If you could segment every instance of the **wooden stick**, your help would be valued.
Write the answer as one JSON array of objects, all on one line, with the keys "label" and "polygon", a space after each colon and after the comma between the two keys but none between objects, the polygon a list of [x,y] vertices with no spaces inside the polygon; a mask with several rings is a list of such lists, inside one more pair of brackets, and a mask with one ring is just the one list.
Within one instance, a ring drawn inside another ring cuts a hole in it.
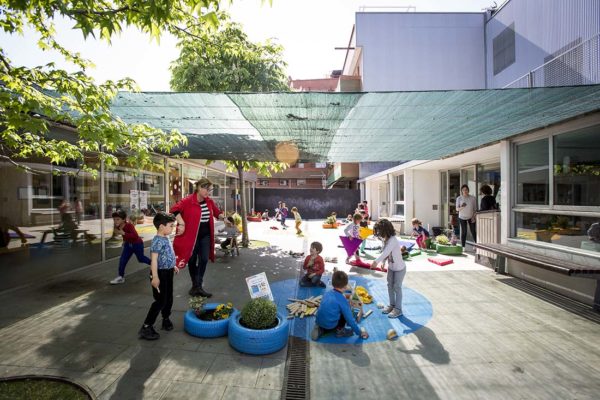
[{"label": "wooden stick", "polygon": [[374,312],[372,311],[374,310],[370,310],[368,311],[364,314],[363,319],[365,319]]}]

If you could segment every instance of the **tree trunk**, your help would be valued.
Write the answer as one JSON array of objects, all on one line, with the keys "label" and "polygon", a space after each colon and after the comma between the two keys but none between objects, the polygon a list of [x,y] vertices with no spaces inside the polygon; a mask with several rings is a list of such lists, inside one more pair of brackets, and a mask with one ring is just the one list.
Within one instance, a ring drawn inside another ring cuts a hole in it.
[{"label": "tree trunk", "polygon": [[246,216],[247,216],[245,187],[244,176],[243,164],[239,161],[236,166],[238,172],[239,184],[238,184],[241,202],[242,231],[242,247],[249,247],[248,225]]}]

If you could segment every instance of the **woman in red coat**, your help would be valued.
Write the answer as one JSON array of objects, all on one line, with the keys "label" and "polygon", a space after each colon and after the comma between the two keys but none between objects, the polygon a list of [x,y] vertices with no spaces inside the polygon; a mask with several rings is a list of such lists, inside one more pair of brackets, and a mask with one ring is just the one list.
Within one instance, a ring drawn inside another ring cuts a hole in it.
[{"label": "woman in red coat", "polygon": [[173,245],[176,258],[176,264],[178,268],[184,268],[187,262],[189,266],[189,271],[192,282],[192,287],[189,292],[190,295],[195,296],[211,297],[213,295],[203,289],[203,277],[205,273],[208,259],[214,262],[215,257],[214,248],[214,218],[222,219],[224,215],[209,195],[212,191],[212,182],[206,178],[202,178],[196,184],[196,192],[186,197],[170,208],[170,212],[177,216],[177,234],[174,240]]}]

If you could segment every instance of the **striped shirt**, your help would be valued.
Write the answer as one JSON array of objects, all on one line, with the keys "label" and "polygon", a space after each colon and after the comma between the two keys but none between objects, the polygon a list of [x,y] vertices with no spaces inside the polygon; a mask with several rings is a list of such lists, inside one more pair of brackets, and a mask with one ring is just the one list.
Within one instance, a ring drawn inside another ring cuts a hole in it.
[{"label": "striped shirt", "polygon": [[200,222],[203,223],[209,222],[210,216],[210,214],[206,201],[202,201],[200,204],[201,210],[201,215]]}]

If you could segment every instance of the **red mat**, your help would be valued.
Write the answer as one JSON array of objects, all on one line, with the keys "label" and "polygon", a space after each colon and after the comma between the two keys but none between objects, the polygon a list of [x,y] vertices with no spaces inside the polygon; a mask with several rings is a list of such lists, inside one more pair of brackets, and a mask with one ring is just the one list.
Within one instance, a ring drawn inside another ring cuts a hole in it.
[{"label": "red mat", "polygon": [[[371,269],[371,264],[369,263],[367,263],[359,259],[360,260],[354,260],[350,262],[350,265],[358,267],[367,269]],[[387,272],[387,269],[384,269],[380,267],[376,267],[378,268],[372,269],[372,270],[376,271]]]},{"label": "red mat", "polygon": [[427,259],[429,260],[428,261],[438,265],[440,266],[444,266],[453,263],[453,259],[442,257],[431,257]]}]

